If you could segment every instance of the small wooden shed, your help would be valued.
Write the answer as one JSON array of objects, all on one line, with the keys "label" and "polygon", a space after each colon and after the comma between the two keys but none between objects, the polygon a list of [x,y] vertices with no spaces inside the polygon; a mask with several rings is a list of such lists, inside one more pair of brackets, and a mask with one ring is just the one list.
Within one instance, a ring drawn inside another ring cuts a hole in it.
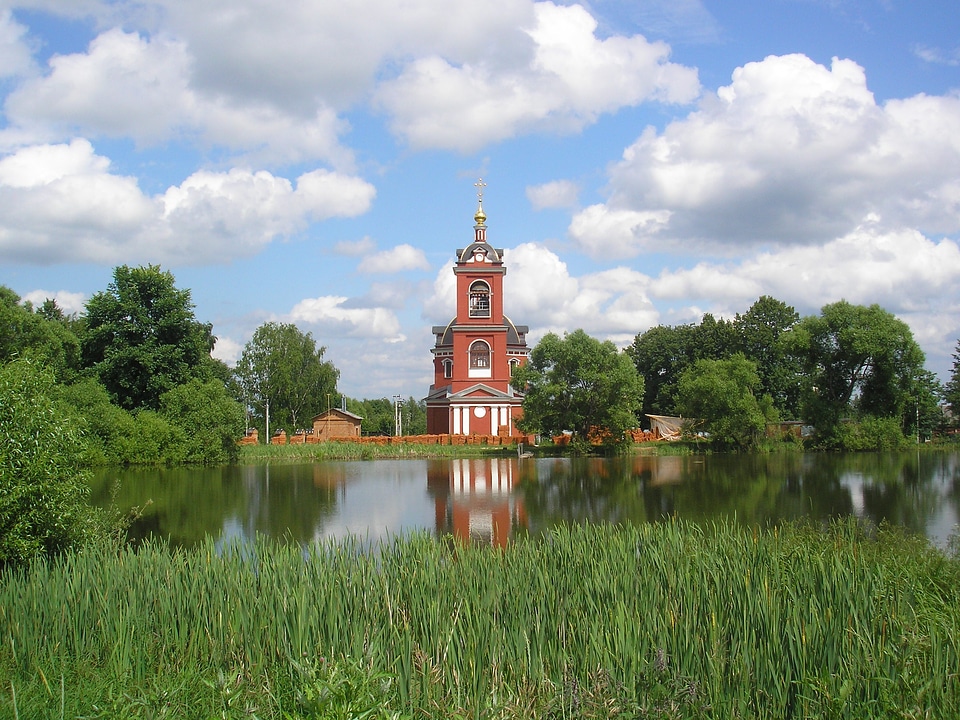
[{"label": "small wooden shed", "polygon": [[325,441],[337,437],[360,437],[362,417],[341,409],[331,409],[314,417],[312,421],[314,434],[318,441]]}]

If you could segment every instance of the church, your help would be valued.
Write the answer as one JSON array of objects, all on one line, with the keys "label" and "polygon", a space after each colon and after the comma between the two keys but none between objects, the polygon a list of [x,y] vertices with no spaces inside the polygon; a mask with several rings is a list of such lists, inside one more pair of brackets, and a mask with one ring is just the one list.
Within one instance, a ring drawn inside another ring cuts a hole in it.
[{"label": "church", "polygon": [[469,246],[457,250],[453,271],[456,277],[456,316],[446,325],[431,328],[436,339],[433,349],[434,380],[426,400],[427,434],[515,436],[521,434],[515,423],[521,416],[523,395],[509,386],[513,367],[526,363],[530,351],[526,342],[527,326],[516,325],[504,314],[502,289],[506,268],[503,262],[503,251],[489,244],[486,237],[486,218],[482,204],[484,182],[476,183],[479,189],[473,241]]}]

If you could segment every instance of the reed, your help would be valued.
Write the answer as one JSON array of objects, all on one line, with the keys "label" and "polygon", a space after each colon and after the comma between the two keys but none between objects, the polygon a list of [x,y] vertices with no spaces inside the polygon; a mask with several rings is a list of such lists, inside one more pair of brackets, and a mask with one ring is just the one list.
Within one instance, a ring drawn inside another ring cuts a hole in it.
[{"label": "reed", "polygon": [[[98,548],[6,574],[0,587],[0,677],[9,677],[0,713],[25,717],[95,716],[94,708],[112,708],[113,716],[156,717],[165,706],[181,717],[248,717],[255,705],[257,717],[392,717],[871,717],[947,716],[960,705],[960,568],[957,561],[891,529],[872,534],[850,521],[825,530],[798,525],[754,532],[725,524],[704,529],[680,521],[633,527],[592,526],[556,529],[539,538],[522,539],[500,552],[417,535],[383,543],[372,552],[358,540],[301,547],[266,541],[223,549],[211,541],[193,552],[148,543],[138,550]],[[187,708],[173,697],[191,697]]]},{"label": "reed", "polygon": [[239,448],[239,463],[244,464],[261,462],[292,461],[298,462],[332,460],[360,460],[406,458],[441,458],[484,457],[500,455],[516,455],[515,446],[451,445],[434,445],[400,442],[382,445],[332,441],[306,445],[257,445],[243,446]]}]

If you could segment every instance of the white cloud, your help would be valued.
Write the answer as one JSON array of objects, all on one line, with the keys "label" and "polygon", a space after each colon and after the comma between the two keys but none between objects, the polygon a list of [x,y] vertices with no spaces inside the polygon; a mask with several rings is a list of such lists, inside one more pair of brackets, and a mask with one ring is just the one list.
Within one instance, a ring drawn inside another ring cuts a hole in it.
[{"label": "white cloud", "polygon": [[54,291],[50,291],[39,289],[25,293],[20,300],[31,302],[35,308],[39,308],[47,299],[51,299],[55,301],[57,305],[64,314],[68,316],[85,312],[85,306],[88,298],[82,293],[62,290]]},{"label": "white cloud", "polygon": [[[6,111],[14,127],[33,129],[35,141],[72,135],[130,137],[145,145],[174,138],[238,152],[256,162],[287,163],[321,159],[342,170],[352,170],[353,156],[338,141],[349,129],[341,114],[369,101],[388,112],[393,130],[414,147],[469,149],[531,131],[574,132],[596,121],[600,115],[649,101],[690,103],[700,93],[696,70],[669,62],[669,46],[638,36],[598,35],[596,19],[582,6],[523,0],[494,0],[479,5],[471,0],[415,0],[400,4],[387,0],[361,0],[349,3],[266,3],[255,0],[217,0],[201,3],[161,0],[152,3],[105,5],[95,12],[107,30],[93,39],[85,52],[54,56],[45,75],[27,81],[7,98]],[[12,24],[7,45],[24,55],[19,26]],[[0,25],[0,53],[5,33]]]},{"label": "white cloud", "polygon": [[199,92],[191,85],[193,62],[188,46],[182,40],[165,35],[149,38],[112,28],[93,39],[86,53],[56,56],[50,60],[50,73],[22,84],[6,101],[6,112],[16,125],[49,135],[57,133],[132,138],[141,144],[153,144],[173,138],[194,138],[205,145],[224,147],[245,153],[247,157],[261,161],[294,162],[309,159],[324,159],[345,170],[352,167],[352,155],[340,146],[338,137],[347,127],[330,108],[316,102],[310,111],[296,116],[256,98],[241,100]]},{"label": "white cloud", "polygon": [[591,256],[623,258],[633,256],[645,250],[651,250],[658,234],[667,227],[672,213],[668,210],[643,211],[629,210],[616,210],[606,205],[596,204],[588,207],[574,215],[568,231],[579,247]]},{"label": "white cloud", "polygon": [[382,251],[364,258],[357,267],[359,271],[365,273],[392,273],[410,270],[429,270],[430,266],[423,251],[408,244],[401,244],[389,250]]},{"label": "white cloud", "polygon": [[244,348],[244,345],[228,337],[222,337],[218,336],[213,350],[210,355],[216,359],[220,360],[233,368],[241,356]]},{"label": "white cloud", "polygon": [[351,307],[347,297],[335,296],[323,296],[315,298],[305,299],[296,304],[290,313],[290,320],[295,323],[301,322],[320,329],[324,336],[339,336],[367,338],[377,338],[381,340],[396,341],[402,338],[399,321],[393,311],[381,307],[369,308]]},{"label": "white cloud", "polygon": [[0,160],[0,256],[12,261],[45,263],[78,261],[107,263],[141,261],[199,264],[252,255],[269,242],[301,230],[309,220],[354,216],[367,211],[375,194],[374,188],[362,179],[320,169],[300,175],[295,184],[269,173],[237,169],[222,173],[199,171],[155,198],[143,194],[134,178],[111,174],[109,160],[96,154],[88,140],[75,140],[69,144],[27,147]]},{"label": "white cloud", "polygon": [[551,208],[569,208],[577,206],[579,189],[576,183],[566,180],[558,180],[535,186],[527,186],[526,191],[527,198],[535,210]]},{"label": "white cloud", "polygon": [[397,78],[384,83],[377,92],[379,103],[391,113],[393,130],[416,148],[435,147],[468,151],[538,128],[573,133],[596,120],[599,115],[650,100],[688,103],[700,92],[695,70],[668,62],[669,48],[661,43],[650,43],[641,36],[597,38],[595,19],[580,5],[561,6],[541,1],[534,6],[535,17],[527,32],[531,45],[528,59],[509,68],[494,67],[490,62],[456,63],[438,55],[419,57],[405,67]]},{"label": "white cloud", "polygon": [[[504,305],[506,313],[513,322],[531,327],[530,342],[534,343],[547,332],[563,332],[583,328],[595,336],[623,343],[631,340],[637,332],[656,322],[658,315],[647,295],[649,277],[628,268],[620,267],[576,277],[571,274],[567,265],[553,251],[538,243],[525,243],[506,251],[504,260],[509,272],[504,279]],[[446,323],[456,313],[456,287],[455,278],[448,263],[438,274],[434,284],[433,294],[423,305],[431,311],[430,319],[437,325]]]},{"label": "white cloud", "polygon": [[[886,227],[913,226],[928,232],[954,233],[960,230],[960,181],[955,170],[960,164],[960,98],[921,96],[876,105],[861,67],[848,60],[835,60],[828,69],[799,54],[750,63],[734,71],[732,84],[703,100],[698,110],[659,133],[649,127],[624,153],[622,160],[610,171],[609,202],[589,208],[574,217],[569,232],[582,248],[594,256],[626,254],[631,246],[640,250],[655,230],[657,248],[690,251],[758,244],[795,244],[826,242],[854,230],[866,217],[879,216]],[[653,225],[634,222],[643,217],[658,219]]]},{"label": "white cloud", "polygon": [[0,78],[8,78],[29,75],[36,71],[32,56],[31,49],[26,39],[27,29],[15,21],[9,9],[0,9]]}]

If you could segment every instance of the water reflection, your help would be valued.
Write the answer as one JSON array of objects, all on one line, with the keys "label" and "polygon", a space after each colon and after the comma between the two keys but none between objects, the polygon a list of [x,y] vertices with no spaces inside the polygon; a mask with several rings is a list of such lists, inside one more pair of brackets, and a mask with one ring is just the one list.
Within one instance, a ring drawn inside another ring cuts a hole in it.
[{"label": "water reflection", "polygon": [[192,546],[209,534],[220,540],[250,540],[261,534],[307,543],[355,534],[371,542],[419,529],[502,547],[516,533],[540,533],[557,524],[592,522],[627,523],[657,522],[674,515],[702,523],[727,518],[749,526],[805,517],[824,522],[847,515],[900,524],[944,547],[960,516],[960,453],[726,456],[600,458],[506,458],[442,460],[395,460],[184,469],[112,470],[99,473],[93,484],[94,503],[127,508],[149,504],[130,530],[134,540],[160,536],[176,546]]},{"label": "water reflection", "polygon": [[527,526],[527,520],[522,497],[514,492],[514,484],[524,467],[531,467],[530,463],[521,463],[516,460],[502,458],[498,459],[462,459],[429,461],[427,469],[427,485],[435,505],[435,530],[439,536],[450,534],[463,541],[479,542],[504,547],[513,531]]}]

